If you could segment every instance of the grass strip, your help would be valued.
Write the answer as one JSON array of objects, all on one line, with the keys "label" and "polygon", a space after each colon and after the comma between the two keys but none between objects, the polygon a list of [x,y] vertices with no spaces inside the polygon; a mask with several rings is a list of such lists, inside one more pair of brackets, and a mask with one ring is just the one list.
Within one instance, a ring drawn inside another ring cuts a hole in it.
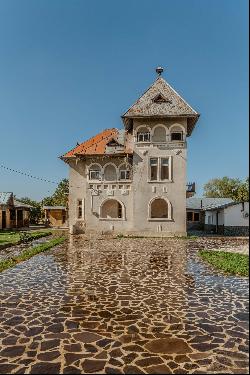
[{"label": "grass strip", "polygon": [[66,237],[60,237],[52,239],[46,243],[41,244],[32,248],[29,248],[23,251],[20,255],[1,261],[0,262],[0,272],[7,269],[12,267],[21,262],[29,259],[34,256],[51,248],[62,243],[66,240]]},{"label": "grass strip", "polygon": [[19,243],[24,242],[24,240],[28,241],[32,241],[32,240],[41,238],[52,234],[52,231],[48,230],[44,230],[46,231],[33,231],[35,232],[29,231],[25,232],[19,231],[0,232],[0,245],[14,245]]},{"label": "grass strip", "polygon": [[211,265],[227,274],[243,276],[249,276],[249,256],[247,255],[236,253],[222,251],[204,250],[200,250],[198,253],[201,258],[205,261]]}]

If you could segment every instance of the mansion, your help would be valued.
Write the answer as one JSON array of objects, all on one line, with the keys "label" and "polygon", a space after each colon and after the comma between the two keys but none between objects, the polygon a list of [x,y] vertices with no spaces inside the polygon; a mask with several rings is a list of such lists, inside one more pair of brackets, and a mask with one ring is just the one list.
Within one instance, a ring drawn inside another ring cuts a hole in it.
[{"label": "mansion", "polygon": [[192,132],[200,115],[161,77],[162,68],[157,68],[158,77],[142,96],[121,116],[124,126],[122,130],[114,128],[105,130],[88,140],[78,145],[60,158],[69,165],[69,225],[71,233],[89,233],[93,232],[138,235],[181,236],[186,235],[186,174],[187,152],[187,139]]}]

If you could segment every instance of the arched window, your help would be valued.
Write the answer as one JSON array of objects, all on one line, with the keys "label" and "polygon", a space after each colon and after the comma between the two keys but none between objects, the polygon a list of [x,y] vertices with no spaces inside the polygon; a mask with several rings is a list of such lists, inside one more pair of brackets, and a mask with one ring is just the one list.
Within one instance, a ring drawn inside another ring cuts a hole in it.
[{"label": "arched window", "polygon": [[137,142],[150,142],[150,130],[145,126],[146,127],[142,126],[144,127],[140,127],[137,132]]},{"label": "arched window", "polygon": [[122,164],[121,166],[120,164],[119,171],[119,180],[130,180],[131,178],[131,169],[129,165],[127,164]]},{"label": "arched window", "polygon": [[184,139],[184,130],[182,126],[178,125],[175,125],[170,127],[170,136],[171,141],[183,141]]},{"label": "arched window", "polygon": [[165,199],[161,198],[155,198],[150,204],[150,218],[155,219],[170,219],[171,217],[171,207],[170,205]]},{"label": "arched window", "polygon": [[101,180],[101,169],[100,165],[96,164],[92,164],[89,168],[89,180]]},{"label": "arched window", "polygon": [[152,141],[155,142],[166,142],[166,131],[165,127],[161,126],[158,126],[154,128],[154,132],[152,137]]},{"label": "arched window", "polygon": [[104,180],[107,181],[115,181],[117,180],[117,176],[116,167],[112,164],[107,164],[104,169]]},{"label": "arched window", "polygon": [[102,218],[109,219],[120,219],[124,218],[124,212],[122,204],[118,201],[114,199],[108,199],[110,200],[106,200],[101,207],[100,213],[100,217]]}]

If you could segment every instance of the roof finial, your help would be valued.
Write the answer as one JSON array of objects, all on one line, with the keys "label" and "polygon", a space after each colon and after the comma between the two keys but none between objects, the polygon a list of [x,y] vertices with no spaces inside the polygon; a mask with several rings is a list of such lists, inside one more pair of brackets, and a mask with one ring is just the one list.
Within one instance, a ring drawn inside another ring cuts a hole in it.
[{"label": "roof finial", "polygon": [[156,73],[159,75],[157,76],[161,76],[162,72],[163,74],[164,69],[162,67],[158,66],[156,69]]}]

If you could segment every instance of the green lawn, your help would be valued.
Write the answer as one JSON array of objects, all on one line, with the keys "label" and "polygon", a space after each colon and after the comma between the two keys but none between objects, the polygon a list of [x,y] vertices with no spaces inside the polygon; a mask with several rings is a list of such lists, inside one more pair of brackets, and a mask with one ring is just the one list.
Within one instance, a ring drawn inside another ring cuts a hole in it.
[{"label": "green lawn", "polygon": [[227,252],[222,251],[204,250],[199,250],[199,256],[204,260],[216,268],[228,274],[234,275],[247,276],[249,275],[249,256],[237,253]]},{"label": "green lawn", "polygon": [[[20,241],[22,235],[20,231],[0,231],[0,245],[10,244],[14,244],[13,245]],[[30,237],[30,239],[35,239],[50,235],[52,232],[48,230],[45,230],[41,231],[29,231],[25,232],[26,234],[27,232]]]},{"label": "green lawn", "polygon": [[17,264],[21,262],[29,259],[35,255],[36,255],[49,249],[59,244],[63,243],[66,239],[66,237],[57,237],[49,241],[40,245],[34,246],[36,247],[29,248],[23,251],[20,255],[10,258],[6,260],[0,261],[0,272],[9,268],[13,267]]}]

